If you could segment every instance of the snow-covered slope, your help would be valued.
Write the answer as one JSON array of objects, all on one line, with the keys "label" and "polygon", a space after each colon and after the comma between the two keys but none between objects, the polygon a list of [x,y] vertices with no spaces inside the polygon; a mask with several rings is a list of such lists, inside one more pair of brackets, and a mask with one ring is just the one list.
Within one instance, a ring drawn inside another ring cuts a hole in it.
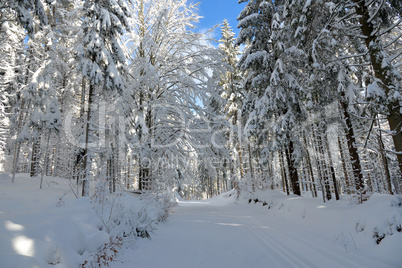
[{"label": "snow-covered slope", "polygon": [[[39,189],[39,178],[30,178],[25,174],[17,175],[15,183],[11,183],[11,179],[8,175],[0,174],[0,267],[9,268],[58,267],[63,268],[78,267],[87,261],[87,267],[91,267],[90,262],[97,261],[98,257],[103,254],[110,261],[116,253],[110,251],[111,247],[117,249],[120,242],[116,237],[124,236],[132,240],[140,231],[149,231],[154,228],[154,224],[164,216],[165,211],[160,210],[164,207],[130,194],[121,193],[111,196],[104,196],[97,199],[83,198],[76,198],[71,188],[76,187],[67,180],[56,178],[46,177],[43,190]],[[105,244],[109,245],[104,252],[99,252],[104,248]]]},{"label": "snow-covered slope", "polygon": [[375,194],[367,201],[362,204],[356,204],[355,200],[349,199],[344,195],[342,200],[337,201],[332,200],[324,204],[320,198],[307,198],[295,196],[289,196],[273,191],[257,191],[256,193],[242,195],[242,201],[259,210],[270,218],[280,222],[282,226],[288,226],[286,233],[306,242],[306,246],[325,248],[330,252],[340,251],[347,256],[355,256],[356,260],[363,258],[372,262],[365,264],[356,261],[356,266],[373,267],[383,267],[387,266],[396,267],[402,267],[402,228],[402,195],[395,196]]}]

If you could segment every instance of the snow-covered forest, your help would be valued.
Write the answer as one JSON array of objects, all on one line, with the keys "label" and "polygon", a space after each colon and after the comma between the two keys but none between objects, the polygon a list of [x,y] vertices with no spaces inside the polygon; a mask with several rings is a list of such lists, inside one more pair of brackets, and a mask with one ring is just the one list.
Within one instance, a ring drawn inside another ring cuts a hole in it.
[{"label": "snow-covered forest", "polygon": [[[373,197],[384,196],[396,201],[402,192],[402,1],[395,0],[234,0],[232,5],[243,4],[244,10],[235,16],[239,25],[231,25],[226,21],[205,33],[196,28],[200,18],[192,1],[180,0],[0,0],[0,173],[9,174],[0,178],[20,187],[29,176],[39,189],[50,188],[49,180],[66,185],[74,198],[85,200],[90,198],[103,205],[106,200],[123,192],[140,194],[161,211],[154,219],[161,222],[167,216],[174,200],[200,200],[214,197],[230,191],[234,197],[267,202],[249,195],[268,191],[318,200],[321,204],[346,201],[361,207]],[[140,236],[149,236],[148,231],[137,227],[133,229],[115,228],[109,246],[117,247],[130,231]],[[394,217],[396,231],[401,231],[402,215],[400,208]],[[240,33],[236,36],[231,27],[237,27]],[[113,219],[124,216],[122,212]]]}]

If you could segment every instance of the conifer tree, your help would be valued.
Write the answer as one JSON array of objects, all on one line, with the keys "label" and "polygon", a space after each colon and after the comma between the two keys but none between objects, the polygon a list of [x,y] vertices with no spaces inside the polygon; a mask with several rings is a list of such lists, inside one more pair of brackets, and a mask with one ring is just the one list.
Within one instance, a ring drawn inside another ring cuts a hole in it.
[{"label": "conifer tree", "polygon": [[89,183],[91,176],[91,168],[94,151],[91,147],[90,143],[94,142],[94,130],[95,126],[93,121],[95,117],[93,114],[94,104],[98,101],[97,96],[105,96],[106,91],[122,92],[124,88],[125,84],[122,73],[126,64],[124,53],[119,42],[121,36],[125,28],[128,30],[128,22],[127,17],[129,16],[128,9],[125,2],[121,0],[102,0],[98,1],[85,1],[83,8],[83,22],[81,27],[83,32],[82,43],[77,46],[77,54],[79,62],[78,68],[84,78],[89,85],[88,98],[88,106],[86,127],[85,150],[85,176],[83,181],[82,196],[89,196]]},{"label": "conifer tree", "polygon": [[374,78],[372,82],[368,87],[368,95],[370,100],[374,102],[374,106],[377,107],[376,112],[386,114],[392,135],[399,164],[399,168],[402,174],[402,113],[401,108],[402,104],[401,85],[401,76],[391,61],[398,55],[389,56],[383,46],[388,46],[397,40],[392,40],[385,45],[382,40],[383,35],[394,30],[402,23],[400,6],[396,2],[382,3],[385,1],[359,1],[353,0],[356,17],[359,22],[359,33],[364,42],[374,74]]},{"label": "conifer tree", "polygon": [[227,71],[223,73],[220,79],[219,85],[222,89],[221,96],[225,99],[226,103],[222,111],[226,116],[229,126],[226,136],[228,140],[228,147],[232,152],[232,159],[235,166],[230,168],[235,170],[235,172],[238,179],[242,180],[243,176],[244,176],[241,145],[242,141],[242,130],[241,109],[244,97],[242,86],[242,74],[237,65],[238,61],[238,55],[240,55],[239,47],[234,45],[235,40],[234,36],[235,36],[227,20],[224,20],[221,30],[221,36],[218,47],[224,56],[223,61],[226,65]]},{"label": "conifer tree", "polygon": [[[301,46],[304,28],[294,23],[296,17],[300,15],[300,1],[294,1],[290,4],[286,3],[281,5],[282,2],[250,1],[239,17],[241,30],[237,43],[243,43],[246,37],[252,39],[250,48],[243,56],[240,62],[243,69],[248,70],[250,74],[245,82],[258,91],[254,94],[253,109],[249,121],[250,127],[257,130],[267,128],[272,121],[273,135],[272,146],[274,150],[284,149],[291,179],[293,192],[300,195],[299,181],[297,171],[297,166],[301,158],[302,149],[295,132],[297,123],[305,120],[306,116],[300,101],[300,96],[304,90],[301,82],[305,80],[304,73],[300,72],[307,57]],[[268,139],[267,134],[260,132],[262,138]],[[246,14],[252,10],[253,14]],[[274,117],[274,121],[269,120]]]},{"label": "conifer tree", "polygon": [[12,10],[16,13],[16,18],[18,22],[27,32],[32,39],[34,36],[35,29],[34,24],[34,20],[36,16],[39,20],[40,25],[41,27],[48,24],[48,20],[46,14],[44,5],[42,0],[5,0],[3,8],[8,8]]}]

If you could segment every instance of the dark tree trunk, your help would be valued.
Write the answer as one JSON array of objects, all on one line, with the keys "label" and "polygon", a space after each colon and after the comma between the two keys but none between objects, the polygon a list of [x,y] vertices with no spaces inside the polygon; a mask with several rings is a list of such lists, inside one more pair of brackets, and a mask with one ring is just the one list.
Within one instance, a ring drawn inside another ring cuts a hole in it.
[{"label": "dark tree trunk", "polygon": [[364,185],[363,176],[361,170],[361,165],[360,160],[356,146],[356,142],[354,133],[352,123],[348,109],[348,104],[341,98],[340,103],[341,110],[346,126],[346,138],[350,157],[353,170],[353,174],[355,179],[355,185],[357,193],[361,196],[363,202],[365,200],[362,196],[364,193]]},{"label": "dark tree trunk", "polygon": [[351,193],[351,188],[350,190],[351,185],[348,174],[347,165],[346,166],[345,156],[344,152],[343,147],[340,136],[338,136],[338,144],[340,152],[340,160],[341,160],[344,173],[345,179],[346,188],[346,192],[349,196]]},{"label": "dark tree trunk", "polygon": [[291,180],[293,193],[300,196],[301,195],[299,182],[298,177],[297,168],[296,170],[295,162],[292,156],[292,155],[294,151],[294,146],[292,141],[290,141],[288,146],[288,150],[286,150],[286,157],[289,170],[290,178]]},{"label": "dark tree trunk", "polygon": [[307,148],[308,148],[307,144],[307,140],[305,136],[306,135],[303,135],[303,139],[305,148],[306,148],[306,152],[307,156],[306,155],[307,161],[308,169],[310,177],[312,182],[311,184],[311,188],[313,195],[313,197],[317,197],[317,193],[315,181],[312,166],[310,156],[310,154]]},{"label": "dark tree trunk", "polygon": [[39,161],[39,156],[40,142],[40,138],[36,138],[33,143],[32,147],[31,164],[30,173],[30,177],[34,177],[38,175]]},{"label": "dark tree trunk", "polygon": [[329,161],[332,178],[332,179],[336,200],[338,200],[340,199],[339,195],[338,186],[336,178],[335,170],[333,166],[333,163],[331,154],[328,140],[326,136],[324,136],[327,152]]},{"label": "dark tree trunk", "polygon": [[290,194],[288,182],[287,178],[286,171],[283,159],[283,152],[281,149],[279,157],[280,160],[281,172],[283,184],[283,191],[287,193],[288,196]]},{"label": "dark tree trunk", "polygon": [[109,192],[112,193],[112,186],[113,188],[112,181],[112,161],[111,159],[107,159],[106,161],[107,163],[106,180],[107,180],[109,189]]},{"label": "dark tree trunk", "polygon": [[90,134],[92,122],[91,123],[92,117],[91,113],[92,109],[92,105],[94,100],[94,85],[90,85],[89,90],[88,106],[87,117],[86,127],[85,138],[84,162],[84,176],[82,186],[82,196],[88,196],[89,194],[89,183],[90,165],[91,159],[90,159],[88,147],[89,141],[91,135]]},{"label": "dark tree trunk", "polygon": [[[325,157],[325,153],[323,145],[322,135],[323,131],[317,126],[313,123],[313,135],[315,139],[316,143],[316,148],[319,173],[320,175],[321,173],[321,181],[324,181],[323,190],[323,194],[325,191],[325,196],[322,197],[327,199],[331,201],[332,197],[329,180],[330,180],[329,175],[329,169],[327,165]],[[317,127],[317,131],[315,131],[316,126]]]}]

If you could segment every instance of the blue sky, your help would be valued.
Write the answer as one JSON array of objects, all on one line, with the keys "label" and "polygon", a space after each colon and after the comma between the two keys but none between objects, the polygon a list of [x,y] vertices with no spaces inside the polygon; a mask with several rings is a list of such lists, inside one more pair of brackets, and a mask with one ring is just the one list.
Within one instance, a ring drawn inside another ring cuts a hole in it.
[{"label": "blue sky", "polygon": [[[198,29],[203,30],[208,29],[212,27],[217,24],[221,24],[225,18],[227,19],[234,32],[238,33],[237,25],[237,21],[236,19],[241,11],[244,7],[246,3],[238,4],[238,0],[196,0],[188,2],[199,2],[200,4],[198,7],[198,14],[203,17],[200,21],[198,25]],[[220,38],[220,28],[217,28],[215,37]]]}]

